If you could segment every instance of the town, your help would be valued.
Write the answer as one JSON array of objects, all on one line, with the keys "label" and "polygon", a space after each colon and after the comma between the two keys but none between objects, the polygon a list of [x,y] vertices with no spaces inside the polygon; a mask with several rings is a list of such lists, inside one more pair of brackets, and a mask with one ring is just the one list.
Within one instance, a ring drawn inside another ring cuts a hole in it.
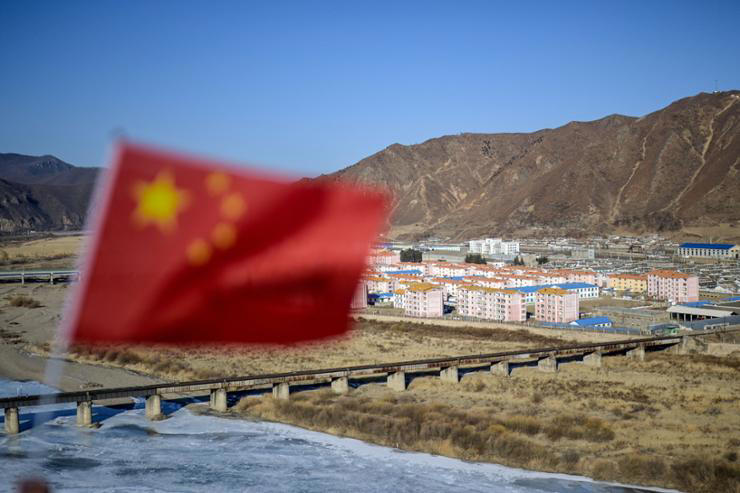
[{"label": "town", "polygon": [[432,241],[413,243],[389,243],[378,245],[369,258],[369,268],[353,301],[353,309],[360,312],[420,318],[440,318],[518,323],[536,326],[644,334],[674,333],[680,329],[703,329],[740,323],[740,275],[739,246],[734,244],[702,243],[672,244],[655,235],[647,239],[611,238],[587,243],[566,239],[507,241],[496,238],[470,240],[467,244]]}]

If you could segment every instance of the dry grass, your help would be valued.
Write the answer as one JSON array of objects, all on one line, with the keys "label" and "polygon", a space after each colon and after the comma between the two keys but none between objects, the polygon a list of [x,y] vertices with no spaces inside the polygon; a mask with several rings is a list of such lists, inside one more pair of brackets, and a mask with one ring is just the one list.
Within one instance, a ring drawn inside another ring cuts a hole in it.
[{"label": "dry grass", "polygon": [[31,297],[24,295],[15,295],[7,298],[9,302],[10,306],[16,307],[33,308],[38,308],[43,306],[39,301]]},{"label": "dry grass", "polygon": [[75,347],[70,351],[69,358],[79,362],[110,364],[169,380],[183,380],[257,374],[355,365],[500,351],[535,346],[563,344],[563,339],[535,334],[526,329],[489,329],[469,327],[443,327],[423,324],[391,323],[364,320],[358,322],[348,336],[342,339],[292,347],[195,347],[191,348],[163,347]]},{"label": "dry grass", "polygon": [[363,385],[342,397],[325,390],[292,394],[290,402],[273,400],[270,396],[245,398],[234,408],[234,412],[410,450],[423,451],[470,460],[495,462],[512,466],[585,475],[605,480],[671,487],[694,492],[740,492],[740,418],[736,410],[740,400],[739,367],[720,358],[649,353],[646,363],[620,357],[606,358],[600,370],[576,364],[563,365],[557,374],[547,374],[532,368],[517,369],[510,378],[483,373],[466,374],[459,384],[443,382],[437,377],[415,378],[406,392],[395,392],[380,384]]},{"label": "dry grass", "polygon": [[73,265],[82,248],[84,240],[84,236],[65,236],[39,239],[25,242],[16,242],[0,245],[0,265],[9,266],[22,265],[26,268],[43,266],[47,265],[56,267],[69,266]]}]

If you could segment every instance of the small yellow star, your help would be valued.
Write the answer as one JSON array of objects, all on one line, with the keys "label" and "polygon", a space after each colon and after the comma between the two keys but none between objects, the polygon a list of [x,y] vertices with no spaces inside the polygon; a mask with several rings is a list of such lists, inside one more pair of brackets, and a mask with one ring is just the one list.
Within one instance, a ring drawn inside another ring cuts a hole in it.
[{"label": "small yellow star", "polygon": [[133,214],[134,221],[142,227],[154,223],[163,233],[170,233],[175,229],[177,214],[183,210],[188,201],[188,193],[184,190],[176,188],[173,175],[169,172],[161,171],[152,182],[139,182],[135,184],[133,191],[134,198],[137,202],[137,206]]}]

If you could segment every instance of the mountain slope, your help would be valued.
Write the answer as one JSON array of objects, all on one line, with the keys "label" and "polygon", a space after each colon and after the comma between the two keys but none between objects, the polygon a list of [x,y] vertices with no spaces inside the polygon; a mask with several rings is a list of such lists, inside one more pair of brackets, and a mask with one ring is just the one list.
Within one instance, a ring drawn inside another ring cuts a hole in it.
[{"label": "mountain slope", "polygon": [[95,181],[100,169],[75,167],[52,156],[28,156],[17,154],[0,154],[0,234],[33,231],[60,230],[78,230],[82,228]]},{"label": "mountain slope", "polygon": [[397,144],[327,177],[380,184],[395,194],[391,231],[398,236],[440,235],[462,238],[491,233],[531,233],[538,232],[578,234],[605,233],[619,229],[636,232],[676,230],[687,225],[740,221],[740,91],[711,94],[702,94],[677,101],[665,108],[640,118],[613,115],[591,122],[573,122],[556,129],[548,129],[528,134],[464,134],[433,139],[417,145],[405,146]]}]

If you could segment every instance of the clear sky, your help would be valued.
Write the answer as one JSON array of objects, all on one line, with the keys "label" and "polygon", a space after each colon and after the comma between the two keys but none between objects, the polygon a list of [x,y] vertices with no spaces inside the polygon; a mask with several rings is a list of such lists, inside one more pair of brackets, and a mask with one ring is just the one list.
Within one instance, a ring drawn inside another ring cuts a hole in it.
[{"label": "clear sky", "polygon": [[343,168],[394,143],[413,144],[441,135],[465,132],[514,132],[559,126],[571,120],[592,120],[615,112],[639,116],[661,108],[672,101],[704,91],[740,88],[740,1],[550,1],[536,2],[486,1],[409,2],[351,1],[258,2],[254,1],[17,1],[0,2],[0,152],[55,155],[76,165],[104,165],[112,134],[120,130],[132,138],[233,161],[254,163],[310,176]]}]

